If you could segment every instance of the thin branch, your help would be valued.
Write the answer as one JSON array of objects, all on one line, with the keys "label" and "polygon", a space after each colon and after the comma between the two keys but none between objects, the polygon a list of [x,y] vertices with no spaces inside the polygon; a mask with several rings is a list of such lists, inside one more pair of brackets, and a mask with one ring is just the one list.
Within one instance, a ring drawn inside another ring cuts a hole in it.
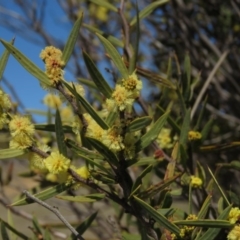
[{"label": "thin branch", "polygon": [[82,113],[80,113],[78,108],[76,100],[70,95],[68,94],[62,84],[62,83],[59,82],[56,86],[56,89],[59,90],[68,101],[71,105],[75,114],[78,116],[83,126],[83,130],[84,132],[87,128],[88,124]]},{"label": "thin branch", "polygon": [[[14,214],[17,216],[24,218],[24,219],[32,221],[33,220],[33,216],[30,214],[24,211],[20,210],[17,209],[9,205],[11,204],[5,200],[1,198],[0,199],[0,204],[1,204],[8,209]],[[64,233],[53,231],[50,229],[49,229],[54,236],[59,238],[66,239],[67,236]],[[49,226],[49,224],[45,224],[42,220],[38,220],[39,224],[43,227],[46,225]]]},{"label": "thin branch", "polygon": [[123,27],[124,41],[124,49],[127,55],[127,60],[131,59],[132,58],[132,54],[129,44],[130,40],[129,31],[129,25],[125,17],[124,12],[124,1],[126,0],[121,0],[120,7],[118,10],[120,16],[122,20]]},{"label": "thin branch", "polygon": [[211,72],[209,76],[203,86],[195,102],[191,112],[191,119],[192,119],[196,111],[203,96],[212,80],[215,74],[227,56],[229,52],[229,50],[226,50],[222,55]]},{"label": "thin branch", "polygon": [[26,196],[28,198],[32,200],[40,205],[44,207],[55,214],[66,226],[79,240],[84,240],[84,239],[75,229],[75,228],[71,226],[71,225],[63,216],[58,210],[57,208],[52,207],[45,202],[44,202],[41,200],[30,194],[28,191],[24,190],[23,192]]}]

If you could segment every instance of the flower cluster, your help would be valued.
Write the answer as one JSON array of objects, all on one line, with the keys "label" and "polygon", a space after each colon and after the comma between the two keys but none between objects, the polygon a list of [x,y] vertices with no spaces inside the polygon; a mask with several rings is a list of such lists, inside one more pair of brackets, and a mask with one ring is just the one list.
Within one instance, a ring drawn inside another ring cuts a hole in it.
[{"label": "flower cluster", "polygon": [[63,79],[63,73],[64,73],[62,69],[64,67],[64,63],[62,59],[61,60],[62,54],[61,50],[58,49],[52,46],[47,46],[40,54],[40,58],[44,61],[46,70],[46,73],[49,79],[51,80],[53,86],[54,85]]},{"label": "flower cluster", "polygon": [[188,134],[188,140],[191,141],[198,140],[202,138],[202,136],[200,132],[196,131],[189,131]]},{"label": "flower cluster", "polygon": [[33,136],[35,131],[34,126],[31,122],[28,117],[21,116],[15,115],[11,120],[9,123],[9,128],[12,139],[10,142],[10,148],[20,149],[24,149],[30,147],[33,143]]},{"label": "flower cluster", "polygon": [[235,207],[231,209],[229,213],[228,219],[231,224],[235,224],[236,222],[240,220],[240,209],[237,207]]},{"label": "flower cluster", "polygon": [[195,176],[191,176],[191,180],[190,183],[193,188],[198,188],[202,186],[203,182],[201,178]]},{"label": "flower cluster", "polygon": [[[191,234],[193,231],[195,227],[193,226],[182,226],[184,227],[180,228],[180,239],[191,239],[189,238],[191,235]],[[185,219],[188,220],[196,220],[198,219],[196,215],[191,214]],[[171,234],[171,240],[175,240],[179,239],[176,235],[177,234]]]},{"label": "flower cluster", "polygon": [[235,225],[233,229],[231,230],[227,236],[227,239],[230,240],[240,240],[240,227],[239,225]]},{"label": "flower cluster", "polygon": [[[34,152],[30,152],[28,155],[28,159],[30,164],[30,169],[34,172],[39,173],[43,173],[47,172],[47,169],[45,165],[44,157]],[[37,147],[42,151],[46,153],[50,151],[50,147],[44,144],[42,144]]]},{"label": "flower cluster", "polygon": [[7,113],[6,113],[11,107],[11,103],[7,94],[5,94],[0,88],[0,128],[1,130],[4,126],[4,125],[8,123]]},{"label": "flower cluster", "polygon": [[44,97],[43,102],[44,104],[50,108],[57,109],[62,105],[62,102],[59,96],[51,93],[49,93]]},{"label": "flower cluster", "polygon": [[107,99],[106,104],[109,111],[113,110],[116,106],[120,111],[124,111],[125,109],[129,112],[131,112],[133,103],[136,98],[139,97],[140,92],[142,88],[142,82],[140,81],[135,73],[131,74],[127,79],[122,79],[121,85],[119,84],[116,85],[115,90],[112,95],[111,99]]},{"label": "flower cluster", "polygon": [[161,149],[168,149],[173,147],[173,142],[171,136],[171,129],[167,128],[162,128],[162,129],[159,134],[156,140],[158,144]]}]

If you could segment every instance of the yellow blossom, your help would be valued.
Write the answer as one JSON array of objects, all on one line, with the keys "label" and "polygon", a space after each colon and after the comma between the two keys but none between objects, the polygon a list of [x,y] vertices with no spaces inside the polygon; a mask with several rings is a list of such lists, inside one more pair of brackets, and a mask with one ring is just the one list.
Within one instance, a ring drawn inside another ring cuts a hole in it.
[{"label": "yellow blossom", "polygon": [[52,173],[48,173],[45,178],[47,181],[54,182],[54,183],[58,181],[57,175]]},{"label": "yellow blossom", "polygon": [[106,22],[108,19],[108,9],[104,7],[96,5],[96,4],[91,3],[89,9],[90,14],[92,15],[103,22]]},{"label": "yellow blossom", "polygon": [[[77,169],[73,169],[81,178],[85,179],[89,179],[90,177],[90,172],[89,172],[87,167],[85,166],[83,166]],[[76,189],[77,189],[83,185],[82,183],[78,182],[75,183],[77,184],[74,184],[73,188]]]},{"label": "yellow blossom", "polygon": [[9,98],[7,94],[5,94],[0,88],[0,106],[1,108],[6,110],[11,108],[11,103]]},{"label": "yellow blossom", "polygon": [[231,230],[227,236],[227,239],[230,240],[240,240],[240,227],[239,225],[235,225],[235,227]]},{"label": "yellow blossom", "polygon": [[129,75],[130,76],[126,79],[123,79],[122,82],[123,85],[126,90],[132,93],[132,98],[137,98],[139,95],[142,88],[142,82],[140,81],[135,73],[135,71],[133,74]]},{"label": "yellow blossom", "polygon": [[189,131],[188,133],[188,137],[189,141],[192,141],[201,139],[202,137],[201,133],[197,131]]},{"label": "yellow blossom", "polygon": [[33,142],[33,140],[29,135],[25,134],[20,134],[22,135],[17,135],[12,138],[9,144],[10,148],[15,149],[25,149],[31,146],[32,146]]},{"label": "yellow blossom", "polygon": [[87,167],[85,166],[83,166],[79,168],[76,170],[76,172],[80,177],[84,179],[88,179],[90,176],[90,172],[89,172]]},{"label": "yellow blossom", "polygon": [[110,150],[117,151],[123,150],[125,147],[123,143],[123,139],[120,135],[120,129],[116,127],[112,127],[112,128],[104,132],[104,135],[102,139],[102,143],[106,145]]},{"label": "yellow blossom", "polygon": [[50,173],[57,174],[62,172],[66,172],[68,169],[70,165],[70,160],[68,159],[58,152],[52,152],[50,156],[45,159],[44,162],[46,167]]},{"label": "yellow blossom", "polygon": [[67,106],[67,107],[62,108],[60,111],[61,118],[63,122],[71,122],[73,119],[73,113],[71,108]]},{"label": "yellow blossom", "polygon": [[49,93],[49,94],[46,95],[43,100],[43,103],[47,106],[51,108],[57,109],[58,108],[62,105],[62,103],[60,97],[57,95]]},{"label": "yellow blossom", "polygon": [[19,136],[19,135],[23,136],[24,135],[32,136],[33,135],[35,130],[34,131],[34,126],[31,122],[28,117],[26,117],[15,115],[9,123],[9,128],[10,132],[13,137],[17,135]]},{"label": "yellow blossom", "polygon": [[[115,105],[119,108],[120,111],[122,111],[126,109],[129,111],[131,110],[134,100],[134,98],[132,98],[132,93],[127,90],[126,89],[126,88],[122,86],[117,84],[115,88],[115,90],[112,95],[112,100],[113,100]],[[107,101],[106,103],[107,105],[112,104],[111,101]]]},{"label": "yellow blossom", "polygon": [[50,57],[61,58],[62,54],[61,50],[56,48],[52,46],[46,46],[48,47],[44,47],[46,48],[42,50],[40,54],[40,58],[44,61],[46,61],[44,60]]},{"label": "yellow blossom", "polygon": [[159,145],[160,148],[163,149],[168,149],[173,147],[173,142],[171,138],[171,129],[167,128],[162,128],[162,129],[159,134],[156,140]]},{"label": "yellow blossom", "polygon": [[40,55],[40,59],[41,57],[45,63],[46,73],[48,77],[52,82],[52,85],[63,79],[63,75],[64,71],[61,69],[64,67],[64,63],[61,58],[62,56],[62,52],[58,49],[52,46],[48,46],[50,47],[47,47],[43,50],[42,51]]},{"label": "yellow blossom", "polygon": [[193,188],[197,188],[202,186],[203,183],[201,178],[195,176],[191,176],[191,182],[190,183]]},{"label": "yellow blossom", "polygon": [[240,221],[240,209],[238,207],[234,207],[233,209],[232,207],[229,213],[228,219],[231,224],[235,224],[239,219]]},{"label": "yellow blossom", "polygon": [[86,136],[97,139],[97,140],[101,141],[104,133],[104,131],[96,122],[89,114],[84,114],[84,116],[88,124],[86,135]]},{"label": "yellow blossom", "polygon": [[5,113],[0,113],[0,131],[4,126],[5,124],[9,123],[9,121],[7,117],[7,114]]},{"label": "yellow blossom", "polygon": [[[28,156],[29,161],[30,165],[30,169],[35,172],[46,172],[47,170],[44,162],[44,158],[38,154],[34,152],[30,152]],[[43,144],[43,145],[38,146],[39,149],[46,153],[46,152],[50,151],[50,147],[46,146],[48,145]]]}]

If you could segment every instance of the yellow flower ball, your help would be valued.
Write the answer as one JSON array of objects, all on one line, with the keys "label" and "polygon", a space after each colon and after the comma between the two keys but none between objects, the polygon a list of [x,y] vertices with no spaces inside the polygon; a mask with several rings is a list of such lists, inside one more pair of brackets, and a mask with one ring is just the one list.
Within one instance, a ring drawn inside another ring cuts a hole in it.
[{"label": "yellow flower ball", "polygon": [[52,152],[51,155],[44,160],[45,165],[49,172],[54,174],[58,174],[62,172],[66,172],[68,169],[70,165],[70,160],[58,152]]}]

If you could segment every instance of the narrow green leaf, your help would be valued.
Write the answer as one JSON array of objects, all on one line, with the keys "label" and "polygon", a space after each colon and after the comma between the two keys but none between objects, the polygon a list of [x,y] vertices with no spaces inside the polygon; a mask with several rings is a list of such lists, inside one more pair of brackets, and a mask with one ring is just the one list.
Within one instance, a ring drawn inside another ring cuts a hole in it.
[{"label": "narrow green leaf", "polygon": [[179,146],[178,156],[180,156],[179,159],[183,162],[181,163],[185,165],[185,160],[187,159],[187,155],[185,149],[186,144],[188,140],[188,134],[190,127],[190,121],[191,121],[190,117],[191,113],[191,109],[189,108],[186,112],[184,117],[183,122],[179,139]]},{"label": "narrow green leaf", "polygon": [[[43,201],[53,197],[63,192],[68,189],[70,189],[72,185],[67,185],[63,183],[53,187],[47,189],[34,195],[34,196]],[[16,202],[11,204],[11,206],[16,206],[27,205],[35,202],[25,197]]]},{"label": "narrow green leaf", "polygon": [[113,126],[115,122],[119,115],[119,113],[116,108],[116,107],[111,111],[110,111],[105,121],[106,121],[107,124],[111,127]]},{"label": "narrow green leaf", "polygon": [[206,109],[206,105],[207,103],[208,97],[205,97],[203,104],[201,108],[200,113],[198,116],[197,122],[193,129],[196,131],[198,131],[200,126],[200,122],[201,123]]},{"label": "narrow green leaf", "polygon": [[46,240],[52,240],[50,231],[48,231],[50,230],[46,228],[44,232],[44,234],[43,239]]},{"label": "narrow green leaf", "polygon": [[86,156],[78,154],[78,156],[84,159],[87,163],[93,165],[91,166],[95,166],[104,172],[108,174],[106,175],[109,175],[109,177],[114,178],[112,175],[112,174],[109,170],[105,168],[103,164],[96,161],[91,160],[91,159],[86,157]]},{"label": "narrow green leaf", "polygon": [[229,221],[225,220],[214,220],[204,219],[202,220],[189,220],[173,221],[173,223],[177,225],[192,226],[200,227],[217,228],[230,228],[234,226],[234,224],[231,224]]},{"label": "narrow green leaf", "polygon": [[64,141],[65,139],[64,133],[62,125],[62,123],[60,115],[58,108],[56,111],[55,122],[55,127],[56,137],[58,148],[60,153],[64,155],[66,158],[67,156],[67,149]]},{"label": "narrow green leaf", "polygon": [[[210,205],[212,197],[211,195],[208,195],[203,204],[199,212],[198,213],[197,217],[199,218],[197,219],[204,219],[206,215]],[[196,238],[199,233],[200,235],[201,230],[199,231],[199,229],[197,228],[195,228],[192,233],[191,235],[191,239],[195,239]]]},{"label": "narrow green leaf", "polygon": [[[90,115],[99,125],[100,126],[104,129],[107,130],[109,127],[106,123],[97,113],[85,99],[85,98],[81,96],[78,93],[77,95],[78,101],[82,104],[85,109]],[[64,82],[63,82],[65,86],[69,89],[70,92],[74,94],[74,90],[70,87],[68,83]]]},{"label": "narrow green leaf", "polygon": [[84,51],[83,50],[83,55],[84,61],[90,74],[92,79],[98,88],[103,94],[105,97],[110,98],[112,95],[112,90],[108,84],[105,80],[102,75],[98,70],[94,63],[88,54]]},{"label": "narrow green leaf", "polygon": [[21,156],[25,154],[26,152],[27,154],[27,150],[17,149],[0,149],[0,160],[2,160],[12,158]]},{"label": "narrow green leaf", "polygon": [[[38,130],[42,131],[55,132],[55,124],[34,124],[35,129]],[[63,125],[62,128],[64,132],[68,133],[72,133],[72,127],[65,125]]]},{"label": "narrow green leaf", "polygon": [[139,193],[138,196],[143,199],[146,199],[152,197],[158,193],[162,190],[169,186],[172,183],[179,177],[180,177],[182,173],[178,174],[174,176],[160,182],[156,184],[151,186],[147,189],[144,191]]},{"label": "narrow green leaf", "polygon": [[[199,238],[198,239],[198,240],[215,239],[215,238],[219,233],[221,230],[221,228],[210,228]],[[231,205],[229,206],[225,209],[224,210],[219,216],[217,219],[219,220],[223,220],[227,219],[227,218],[232,207]]]},{"label": "narrow green leaf", "polygon": [[113,152],[106,146],[101,142],[96,139],[92,138],[87,138],[87,139],[94,148],[107,159],[105,160],[110,164],[114,164],[112,165],[118,166],[119,164],[118,158],[117,157],[114,152]]},{"label": "narrow green leaf", "polygon": [[208,166],[208,170],[210,174],[218,189],[226,203],[230,206],[231,205],[223,191],[215,177],[210,168]]},{"label": "narrow green leaf", "polygon": [[198,219],[202,219],[205,218],[206,215],[211,202],[212,196],[210,195],[208,195],[203,204],[198,214]]},{"label": "narrow green leaf", "polygon": [[166,76],[167,76],[167,79],[172,79],[172,58],[173,57],[169,56],[168,64]]},{"label": "narrow green leaf", "polygon": [[190,94],[191,76],[191,64],[189,55],[188,52],[185,56],[184,63],[184,72],[182,76],[182,86],[183,94],[185,101],[189,101]]},{"label": "narrow green leaf", "polygon": [[69,36],[64,48],[62,56],[62,60],[64,61],[64,65],[66,66],[69,60],[74,49],[74,47],[78,37],[81,24],[82,23],[83,13],[82,13],[80,18],[78,18],[74,24],[74,25]]},{"label": "narrow green leaf", "polygon": [[142,179],[150,172],[151,172],[151,171],[153,167],[154,166],[150,165],[149,166],[145,168],[139,176],[138,176],[133,185],[132,188],[131,192],[134,192],[137,187],[138,189],[138,186],[142,183]]},{"label": "narrow green leaf", "polygon": [[5,226],[5,228],[6,228],[8,229],[20,238],[26,240],[30,240],[30,238],[25,235],[21,232],[20,232],[14,228],[6,222],[4,220],[0,219],[1,224],[3,222]]},{"label": "narrow green leaf", "polygon": [[[0,82],[3,76],[4,71],[7,64],[8,59],[10,54],[10,52],[6,49],[0,59]],[[11,44],[13,45],[15,40],[16,39],[12,39],[10,43]]]},{"label": "narrow green leaf", "polygon": [[34,215],[32,222],[35,229],[35,231],[38,235],[42,236],[41,228],[36,217]]},{"label": "narrow green leaf", "polygon": [[172,216],[173,216],[173,215],[176,211],[176,209],[172,208],[160,208],[162,209],[158,209],[157,212],[161,213],[159,214],[166,216],[164,217]]},{"label": "narrow green leaf", "polygon": [[152,118],[148,116],[144,116],[146,117],[142,117],[134,119],[129,125],[128,125],[126,130],[130,132],[134,132],[140,130],[141,130],[146,127],[152,122]]},{"label": "narrow green leaf", "polygon": [[94,27],[90,25],[83,23],[83,27],[87,28],[90,31],[95,34],[96,33],[98,33],[102,35],[107,39],[114,45],[118,47],[119,47],[123,48],[124,46],[123,42],[117,38],[106,33],[105,33],[97,28]]},{"label": "narrow green leaf", "polygon": [[[168,2],[170,0],[157,0],[159,1],[154,1],[154,2],[150,4],[139,13],[139,18],[140,20],[148,16],[158,7]],[[135,16],[130,23],[130,26],[133,27],[137,22],[137,16]]]},{"label": "narrow green leaf", "polygon": [[88,0],[91,2],[95,4],[103,7],[113,11],[116,12],[118,12],[118,9],[113,5],[108,2],[109,1],[103,0]]},{"label": "narrow green leaf", "polygon": [[136,144],[136,147],[137,151],[140,151],[145,148],[152,142],[157,138],[161,130],[166,122],[169,115],[169,112],[167,112],[161,116],[154,124],[148,132],[142,136]]},{"label": "narrow green leaf", "polygon": [[103,199],[104,197],[105,199],[105,194],[103,194],[97,193],[99,194],[92,194],[84,196],[64,196],[60,195],[55,197],[62,200],[64,200],[73,202],[86,203],[91,202],[95,202]]},{"label": "narrow green leaf", "polygon": [[2,220],[1,225],[1,233],[2,239],[6,240],[10,240],[10,239],[7,232],[5,225],[5,224]]},{"label": "narrow green leaf", "polygon": [[136,68],[137,61],[138,57],[139,44],[140,34],[140,27],[139,14],[138,3],[136,0],[136,15],[137,19],[136,26],[137,24],[136,29],[136,35],[135,40],[133,44],[133,56],[130,58],[129,73],[132,74]]},{"label": "narrow green leaf", "polygon": [[111,184],[116,184],[116,181],[114,176],[107,174],[106,174],[103,172],[99,171],[91,170],[91,176],[95,179],[103,183],[104,184],[108,185]]},{"label": "narrow green leaf", "polygon": [[116,49],[107,39],[100,35],[101,34],[96,33],[96,34],[104,46],[105,49],[107,53],[108,53],[118,70],[121,74],[124,79],[127,79],[129,75],[128,72],[128,71],[120,55]]},{"label": "narrow green leaf", "polygon": [[97,91],[98,88],[94,82],[92,80],[83,78],[77,78],[78,81],[83,84],[90,88],[96,89]]},{"label": "narrow green leaf", "polygon": [[158,212],[144,201],[139,198],[135,196],[133,196],[135,200],[139,203],[150,216],[163,227],[167,229],[171,232],[177,234],[175,235],[179,235],[180,234],[180,230],[176,225],[171,222],[163,215]]},{"label": "narrow green leaf", "polygon": [[103,156],[97,153],[86,148],[80,146],[74,141],[70,139],[65,139],[65,142],[68,148],[71,148],[74,152],[80,156],[85,156],[83,157],[94,159],[103,159]]},{"label": "narrow green leaf", "polygon": [[201,132],[202,137],[201,140],[203,142],[205,141],[208,136],[210,131],[212,130],[212,126],[214,122],[214,120],[215,119],[211,118],[209,120],[205,125]]},{"label": "narrow green leaf", "polygon": [[144,157],[140,159],[137,159],[129,160],[128,159],[127,164],[128,167],[133,166],[139,166],[148,165],[152,164],[150,165],[155,165],[159,163],[159,161],[153,157]]},{"label": "narrow green leaf", "polygon": [[[98,213],[99,212],[96,212],[94,213],[82,222],[76,229],[77,232],[81,235],[88,229],[96,217]],[[71,239],[75,239],[77,238],[73,235],[71,235]]]},{"label": "narrow green leaf", "polygon": [[38,79],[41,83],[46,85],[49,86],[51,85],[50,81],[45,73],[39,68],[15,47],[9,43],[3,40],[0,40],[1,42],[6,48],[21,65],[29,72]]},{"label": "narrow green leaf", "polygon": [[183,123],[182,126],[180,135],[179,140],[179,144],[183,144],[181,145],[185,146],[188,139],[188,134],[190,127],[190,119],[191,109],[188,109],[184,117]]}]

